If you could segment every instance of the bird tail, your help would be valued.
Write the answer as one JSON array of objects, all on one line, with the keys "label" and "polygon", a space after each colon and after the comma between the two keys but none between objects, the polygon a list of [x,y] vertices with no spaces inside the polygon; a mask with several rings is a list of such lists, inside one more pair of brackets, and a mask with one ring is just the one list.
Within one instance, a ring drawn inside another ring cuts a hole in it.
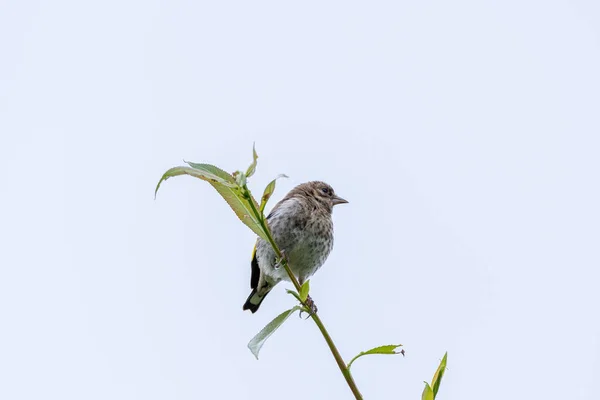
[{"label": "bird tail", "polygon": [[249,310],[253,313],[255,313],[264,299],[270,291],[270,287],[267,291],[262,290],[263,294],[259,294],[256,288],[252,290],[252,291],[243,306],[243,310]]}]

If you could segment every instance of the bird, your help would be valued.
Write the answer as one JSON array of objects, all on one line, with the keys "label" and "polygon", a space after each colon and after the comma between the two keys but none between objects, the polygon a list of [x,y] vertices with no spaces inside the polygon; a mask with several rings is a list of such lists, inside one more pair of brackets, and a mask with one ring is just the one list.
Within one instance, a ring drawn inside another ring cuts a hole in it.
[{"label": "bird", "polygon": [[[311,181],[299,185],[292,189],[284,198],[275,205],[266,219],[274,241],[283,253],[292,272],[296,277],[301,285],[321,267],[328,257],[333,247],[333,229],[332,212],[335,205],[348,203],[348,201],[336,195],[332,187],[323,181]],[[283,280],[290,280],[285,268],[280,268],[280,263],[270,243],[259,237],[254,248],[252,256],[250,285],[252,290],[243,306],[243,310],[250,310],[253,314],[258,310],[262,302],[275,285]]]}]

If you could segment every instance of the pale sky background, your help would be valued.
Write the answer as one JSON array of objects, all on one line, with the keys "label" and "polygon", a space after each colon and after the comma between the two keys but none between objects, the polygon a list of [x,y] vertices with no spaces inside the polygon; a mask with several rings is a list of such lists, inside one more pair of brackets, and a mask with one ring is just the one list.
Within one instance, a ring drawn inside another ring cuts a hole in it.
[{"label": "pale sky background", "polygon": [[314,324],[293,317],[267,342],[257,362],[245,345],[265,323],[295,302],[280,285],[254,315],[240,309],[249,292],[250,258],[254,237],[207,183],[184,176],[167,181],[154,201],[153,188],[164,170],[188,160],[214,163],[231,172],[249,165],[254,140],[260,156],[257,175],[249,182],[256,195],[278,173],[291,176],[280,182],[271,206],[295,185],[308,180],[325,180],[351,203],[335,209],[336,245],[328,261],[311,281],[318,310],[345,358],[379,344],[404,343],[406,358],[377,356],[359,360],[352,369],[365,399],[420,399],[424,380],[430,380],[444,352],[449,351],[448,369],[438,399],[597,399],[600,382],[600,186],[600,3],[596,1],[368,1],[92,1],[0,1],[0,130],[1,136],[0,399],[141,399],[348,399],[352,396]]}]

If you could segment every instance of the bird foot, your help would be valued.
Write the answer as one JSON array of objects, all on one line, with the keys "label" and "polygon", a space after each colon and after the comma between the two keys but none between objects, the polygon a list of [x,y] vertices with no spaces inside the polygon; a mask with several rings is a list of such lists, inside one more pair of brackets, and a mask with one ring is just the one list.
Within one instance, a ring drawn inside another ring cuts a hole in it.
[{"label": "bird foot", "polygon": [[300,310],[299,317],[302,318],[302,313],[307,311],[309,315],[304,319],[308,319],[311,315],[316,314],[318,310],[316,305],[310,296],[308,294],[307,298],[304,303],[305,307],[304,308]]},{"label": "bird foot", "polygon": [[308,295],[306,300],[305,303],[307,307],[308,307],[311,314],[316,314],[318,310],[317,306],[316,305],[310,296],[311,295]]},{"label": "bird foot", "polygon": [[276,264],[274,265],[274,269],[279,269],[285,262],[286,266],[288,262],[287,256],[285,252],[286,251],[282,249],[281,252],[281,257],[276,260]]}]

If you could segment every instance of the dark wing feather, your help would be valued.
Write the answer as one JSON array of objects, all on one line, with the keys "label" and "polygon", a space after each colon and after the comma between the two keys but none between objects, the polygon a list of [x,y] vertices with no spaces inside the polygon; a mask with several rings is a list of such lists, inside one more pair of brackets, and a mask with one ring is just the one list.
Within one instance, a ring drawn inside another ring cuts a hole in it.
[{"label": "dark wing feather", "polygon": [[[257,288],[260,276],[260,270],[258,264],[256,253],[257,245],[255,245],[253,252],[251,264],[251,289],[256,289]],[[276,213],[281,203],[282,203],[289,198],[289,194],[287,196],[275,205],[267,217],[267,221]],[[257,243],[258,245],[258,240]]]},{"label": "dark wing feather", "polygon": [[258,264],[256,253],[256,245],[255,245],[252,256],[251,267],[251,289],[256,289],[258,285],[260,274],[260,270]]}]

